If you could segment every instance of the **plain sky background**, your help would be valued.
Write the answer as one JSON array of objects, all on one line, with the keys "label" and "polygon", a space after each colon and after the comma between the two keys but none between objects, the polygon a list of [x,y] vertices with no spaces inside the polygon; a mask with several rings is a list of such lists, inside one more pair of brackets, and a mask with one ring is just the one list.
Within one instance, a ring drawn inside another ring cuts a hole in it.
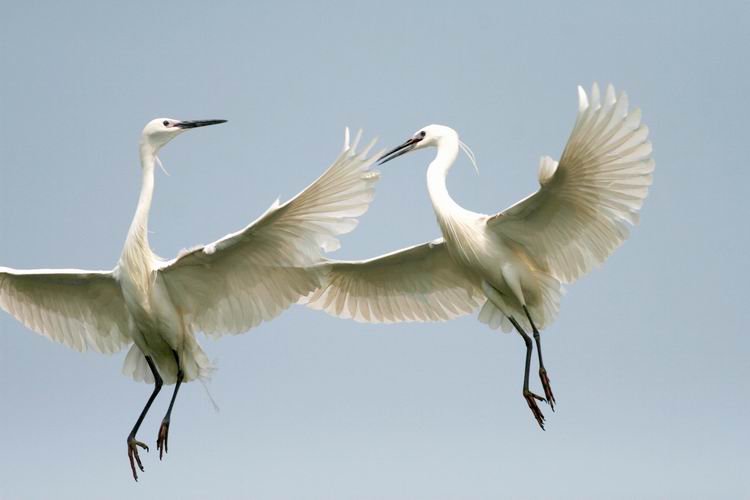
[{"label": "plain sky background", "polygon": [[[448,180],[455,200],[473,210],[493,214],[534,190],[539,155],[559,157],[577,110],[576,85],[611,82],[628,93],[650,127],[656,163],[655,182],[631,237],[600,269],[568,288],[558,320],[543,333],[545,357],[559,405],[542,433],[521,396],[524,347],[519,338],[489,330],[472,316],[444,324],[361,325],[298,306],[244,335],[200,342],[219,367],[209,387],[221,410],[216,413],[199,383],[182,389],[172,420],[169,456],[160,464],[154,442],[170,391],[163,392],[138,434],[153,450],[142,455],[146,471],[133,483],[124,440],[151,389],[120,375],[123,357],[74,352],[27,330],[5,313],[0,314],[0,499],[252,498],[257,499],[746,498],[750,489],[748,286],[748,154],[750,8],[748,2],[671,2],[511,3],[489,2],[135,2],[1,2],[0,21],[0,266],[108,269],[116,264],[141,184],[136,145],[142,126],[153,117],[229,119],[227,124],[182,135],[160,154],[171,178],[158,171],[150,243],[165,258],[245,226],[280,196],[286,200],[312,181],[339,153],[344,125],[365,128],[367,137],[379,134],[383,148],[398,144],[423,125],[440,123],[454,126],[479,157],[480,177],[462,156]],[[384,166],[375,201],[355,232],[344,236],[336,258],[366,258],[439,236],[426,190],[424,169],[434,153],[420,152]]]}]

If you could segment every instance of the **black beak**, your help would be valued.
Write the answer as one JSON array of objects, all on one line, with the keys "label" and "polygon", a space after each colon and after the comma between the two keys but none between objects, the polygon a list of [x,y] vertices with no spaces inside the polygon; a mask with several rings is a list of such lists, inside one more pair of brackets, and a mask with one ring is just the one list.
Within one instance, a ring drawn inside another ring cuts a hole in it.
[{"label": "black beak", "polygon": [[183,129],[187,129],[201,127],[205,126],[219,124],[224,123],[228,120],[188,120],[186,121],[181,121],[175,124],[176,127]]},{"label": "black beak", "polygon": [[381,165],[411,151],[411,150],[415,149],[417,143],[419,143],[422,139],[422,137],[413,137],[408,140],[402,144],[391,150],[383,155],[378,161],[378,165]]}]

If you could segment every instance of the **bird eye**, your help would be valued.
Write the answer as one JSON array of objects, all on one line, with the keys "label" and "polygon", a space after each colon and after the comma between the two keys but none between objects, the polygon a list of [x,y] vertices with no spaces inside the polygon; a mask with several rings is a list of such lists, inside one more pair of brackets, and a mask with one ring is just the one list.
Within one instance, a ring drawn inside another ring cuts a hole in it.
[{"label": "bird eye", "polygon": [[166,128],[169,124],[169,121],[168,120],[164,120],[163,123],[163,124]]},{"label": "bird eye", "polygon": [[424,131],[420,131],[418,135],[419,135],[420,138],[424,138],[426,136],[426,132]]}]

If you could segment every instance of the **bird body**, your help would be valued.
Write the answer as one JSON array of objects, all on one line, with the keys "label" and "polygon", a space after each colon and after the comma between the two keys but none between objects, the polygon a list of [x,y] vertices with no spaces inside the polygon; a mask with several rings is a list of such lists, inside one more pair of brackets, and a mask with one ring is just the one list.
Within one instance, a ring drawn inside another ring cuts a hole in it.
[{"label": "bird body", "polygon": [[122,372],[138,381],[154,384],[154,390],[128,437],[128,453],[133,476],[137,480],[136,466],[143,471],[137,448],[149,449],[134,437],[162,384],[176,384],[169,408],[160,428],[157,444],[161,454],[166,451],[170,417],[180,383],[208,377],[213,367],[195,337],[198,330],[215,337],[228,333],[241,333],[277,315],[322,284],[321,252],[338,249],[337,235],[351,231],[372,200],[378,173],[369,169],[376,159],[367,156],[374,140],[360,153],[356,153],[361,131],[351,145],[347,128],[344,149],[335,162],[313,183],[283,205],[277,201],[253,223],[210,244],[185,251],[169,262],[156,256],[148,242],[148,220],[154,189],[154,176],[160,148],[185,130],[224,122],[224,120],[190,121],[157,118],[145,125],[140,144],[142,183],[139,198],[118,264],[110,271],[54,270],[18,270],[0,267],[0,306],[32,330],[80,351],[91,348],[103,353],[114,353],[131,344]]},{"label": "bird body", "polygon": [[[448,193],[446,179],[462,145],[455,130],[441,125],[429,125],[382,158],[381,163],[416,149],[435,146],[437,153],[427,170],[427,188],[443,238],[364,261],[325,261],[329,270],[325,285],[306,298],[307,306],[339,316],[370,322],[447,320],[471,312],[488,301],[484,288],[490,286],[501,293],[504,308],[499,308],[503,316],[515,315],[522,326],[530,326],[522,313],[522,305],[530,307],[539,328],[553,320],[558,307],[562,284],[572,282],[599,264],[628,237],[628,225],[638,222],[638,212],[647,193],[654,165],[646,126],[640,123],[640,110],[628,111],[628,99],[624,94],[617,98],[611,85],[601,102],[598,87],[593,85],[590,104],[587,94],[579,88],[579,112],[574,129],[559,163],[543,156],[539,169],[540,190],[495,215],[475,213],[457,204]],[[510,331],[511,324],[484,310],[479,317],[493,327]]]},{"label": "bird body", "polygon": [[473,161],[473,155],[449,126],[428,125],[380,159],[381,164],[419,148],[434,147],[437,151],[427,170],[427,187],[443,238],[363,261],[326,261],[327,277],[324,285],[303,300],[311,307],[339,317],[367,322],[444,321],[481,309],[478,319],[493,328],[514,329],[523,337],[527,350],[523,394],[541,427],[545,421],[535,402],[544,399],[528,390],[528,376],[532,345],[527,331],[532,331],[538,350],[541,379],[547,402],[555,402],[542,360],[539,330],[549,325],[558,313],[563,283],[570,283],[604,261],[628,236],[628,226],[637,223],[638,213],[650,187],[654,165],[646,126],[640,123],[640,110],[629,112],[627,95],[617,96],[611,84],[603,97],[595,83],[589,97],[579,86],[579,110],[573,130],[559,162],[543,156],[539,166],[539,190],[496,215],[477,214],[462,207],[451,198],[446,185],[447,175],[462,148]]},{"label": "bird body", "polygon": [[475,287],[485,292],[488,285],[499,292],[507,310],[513,310],[517,316],[523,316],[522,306],[526,305],[535,317],[545,317],[536,314],[546,306],[556,308],[557,304],[545,304],[542,288],[550,283],[549,279],[545,280],[522,253],[514,250],[501,235],[491,230],[487,223],[489,216],[467,210],[456,203],[449,194],[446,183],[448,173],[457,158],[459,150],[459,141],[457,133],[448,127],[432,125],[432,130],[439,134],[436,157],[427,169],[427,187],[446,248],[456,266],[460,267]]},{"label": "bird body", "polygon": [[158,271],[165,266],[165,262],[152,251],[148,239],[148,217],[153,197],[156,153],[149,145],[142,142],[140,149],[142,172],[142,186],[137,206],[114,276],[121,288],[125,306],[130,318],[127,331],[134,342],[124,363],[123,372],[137,380],[144,380],[153,384],[153,377],[144,358],[148,356],[154,361],[165,384],[174,384],[177,379],[178,368],[173,352],[178,354],[185,382],[210,375],[212,367],[206,355],[196,340],[178,307],[171,299],[164,278]]}]

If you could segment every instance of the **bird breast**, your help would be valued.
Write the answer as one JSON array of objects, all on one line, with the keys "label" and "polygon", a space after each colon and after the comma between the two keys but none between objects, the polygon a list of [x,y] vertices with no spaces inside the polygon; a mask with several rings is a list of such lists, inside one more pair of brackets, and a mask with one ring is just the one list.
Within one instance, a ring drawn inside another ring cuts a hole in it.
[{"label": "bird breast", "polygon": [[155,277],[155,272],[151,256],[144,252],[139,250],[138,246],[133,245],[125,248],[119,264],[119,278],[126,300],[129,306],[136,306],[144,309],[148,311],[150,307],[149,303]]},{"label": "bird breast", "polygon": [[489,247],[486,235],[481,226],[481,222],[477,217],[463,216],[459,217],[438,217],[438,221],[442,231],[449,252],[457,262],[474,269],[480,268],[487,255]]}]

